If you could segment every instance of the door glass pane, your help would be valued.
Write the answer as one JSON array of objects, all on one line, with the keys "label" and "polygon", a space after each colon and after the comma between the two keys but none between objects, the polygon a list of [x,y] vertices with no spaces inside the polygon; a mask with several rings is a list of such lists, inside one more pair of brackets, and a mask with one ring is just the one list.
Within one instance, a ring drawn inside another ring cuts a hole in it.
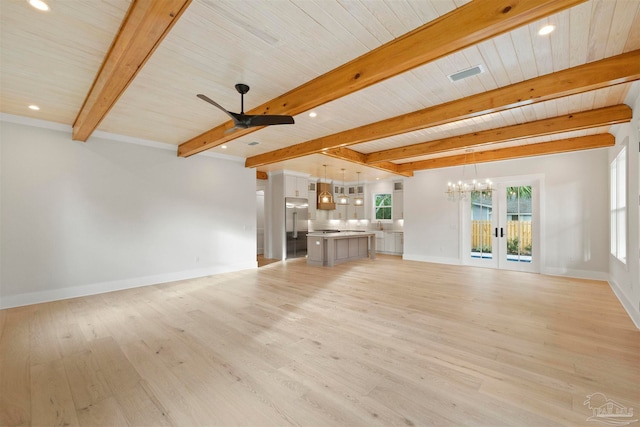
[{"label": "door glass pane", "polygon": [[532,256],[532,186],[517,186],[515,187],[507,187],[506,191],[507,207],[506,231],[507,245],[507,261],[518,262],[531,262]]},{"label": "door glass pane", "polygon": [[472,191],[470,200],[471,222],[471,258],[493,258],[492,241],[492,222],[493,204],[491,191]]}]

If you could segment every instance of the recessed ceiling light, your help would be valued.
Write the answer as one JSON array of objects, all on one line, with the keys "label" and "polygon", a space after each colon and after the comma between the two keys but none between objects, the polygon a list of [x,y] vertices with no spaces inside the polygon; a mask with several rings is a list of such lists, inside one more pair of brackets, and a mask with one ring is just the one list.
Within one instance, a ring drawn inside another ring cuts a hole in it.
[{"label": "recessed ceiling light", "polygon": [[317,113],[315,112],[311,112],[308,114],[310,115],[308,116],[313,118],[317,116]]},{"label": "recessed ceiling light", "polygon": [[222,145],[221,147],[222,149],[226,149],[228,147],[226,145]]},{"label": "recessed ceiling light", "polygon": [[29,4],[33,7],[39,10],[44,11],[48,11],[49,9],[49,7],[44,1],[40,0],[29,0]]},{"label": "recessed ceiling light", "polygon": [[543,26],[538,32],[539,35],[545,35],[549,34],[554,31],[555,27],[554,25],[545,25],[547,26]]},{"label": "recessed ceiling light", "polygon": [[32,110],[37,111],[41,109],[36,105],[29,105],[29,107],[28,108]]}]

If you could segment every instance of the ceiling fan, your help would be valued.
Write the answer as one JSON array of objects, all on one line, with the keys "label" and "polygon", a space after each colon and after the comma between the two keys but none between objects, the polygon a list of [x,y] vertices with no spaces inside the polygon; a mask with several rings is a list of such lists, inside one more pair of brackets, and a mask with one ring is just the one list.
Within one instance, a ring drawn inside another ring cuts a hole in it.
[{"label": "ceiling fan", "polygon": [[239,113],[230,112],[214,101],[205,95],[201,94],[197,94],[197,97],[213,105],[221,110],[231,117],[234,123],[234,127],[225,131],[227,133],[234,131],[237,129],[246,129],[251,127],[277,125],[284,124],[294,124],[294,120],[292,116],[282,115],[252,115],[244,114],[244,95],[249,91],[250,87],[245,84],[239,83],[235,85],[236,90],[241,94],[241,112]]}]

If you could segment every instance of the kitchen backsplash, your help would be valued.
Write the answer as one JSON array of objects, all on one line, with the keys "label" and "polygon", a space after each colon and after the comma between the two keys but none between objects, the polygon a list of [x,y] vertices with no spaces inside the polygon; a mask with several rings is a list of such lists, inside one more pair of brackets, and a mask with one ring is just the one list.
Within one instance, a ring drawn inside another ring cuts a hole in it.
[{"label": "kitchen backsplash", "polygon": [[381,222],[365,220],[348,220],[326,219],[309,220],[309,231],[326,230],[331,230],[335,229],[340,230],[380,230],[382,225],[382,230],[391,231],[403,231],[403,226],[404,220],[395,220],[392,222]]}]

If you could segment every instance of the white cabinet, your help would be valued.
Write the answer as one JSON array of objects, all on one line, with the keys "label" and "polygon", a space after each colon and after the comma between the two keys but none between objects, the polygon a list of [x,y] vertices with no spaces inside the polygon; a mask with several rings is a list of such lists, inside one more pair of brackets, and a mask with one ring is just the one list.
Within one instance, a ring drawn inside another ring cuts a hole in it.
[{"label": "white cabinet", "polygon": [[376,252],[398,255],[402,255],[403,251],[403,232],[390,232],[386,231],[384,232],[376,232]]},{"label": "white cabinet", "polygon": [[347,219],[347,211],[348,205],[342,205],[336,204],[336,209],[332,211],[332,219],[336,219],[343,220]]},{"label": "white cabinet", "polygon": [[347,212],[347,216],[349,220],[355,219],[357,220],[366,219],[364,203],[356,206],[356,199],[359,195],[362,201],[363,200],[364,194],[364,186],[350,186],[346,188],[349,199],[349,204]]},{"label": "white cabinet", "polygon": [[403,191],[401,190],[393,190],[392,211],[392,217],[394,220],[399,219],[403,219],[404,215],[403,208],[404,210]]},{"label": "white cabinet", "polygon": [[384,231],[374,231],[375,235],[376,243],[376,252],[384,252]]},{"label": "white cabinet", "polygon": [[395,237],[393,233],[385,233],[384,242],[384,252],[389,253],[395,253]]},{"label": "white cabinet", "polygon": [[330,209],[328,216],[329,219],[340,220],[347,220],[347,205],[342,205],[338,204],[338,196],[344,192],[344,187],[338,184],[332,183],[330,186],[330,191],[332,194],[335,205],[335,209]]},{"label": "white cabinet", "polygon": [[355,196],[349,196],[349,203],[347,211],[347,219],[354,219],[358,220],[365,219],[365,213],[364,204],[360,205],[355,205]]},{"label": "white cabinet", "polygon": [[285,175],[284,178],[284,193],[285,197],[300,197],[298,196],[300,195],[296,194],[297,188],[297,178],[298,177]]},{"label": "white cabinet", "polygon": [[315,182],[312,191],[310,186],[310,190],[308,192],[308,216],[310,220],[316,220],[317,218],[317,193],[315,190]]},{"label": "white cabinet", "polygon": [[351,196],[354,197],[358,195],[363,196],[364,192],[364,188],[361,184],[360,186],[351,186],[347,187],[347,195],[351,197]]},{"label": "white cabinet", "polygon": [[308,191],[309,183],[308,178],[296,177],[296,184],[295,188],[296,194],[300,195],[296,197],[307,198],[308,198]]},{"label": "white cabinet", "polygon": [[395,253],[400,254],[404,253],[403,252],[403,233],[392,233],[394,234],[395,248]]},{"label": "white cabinet", "polygon": [[307,178],[290,175],[285,175],[285,189],[284,193],[286,198],[287,197],[308,198],[308,180]]},{"label": "white cabinet", "polygon": [[317,220],[317,181],[308,181],[308,204],[309,202],[308,211],[308,216],[310,220]]}]

